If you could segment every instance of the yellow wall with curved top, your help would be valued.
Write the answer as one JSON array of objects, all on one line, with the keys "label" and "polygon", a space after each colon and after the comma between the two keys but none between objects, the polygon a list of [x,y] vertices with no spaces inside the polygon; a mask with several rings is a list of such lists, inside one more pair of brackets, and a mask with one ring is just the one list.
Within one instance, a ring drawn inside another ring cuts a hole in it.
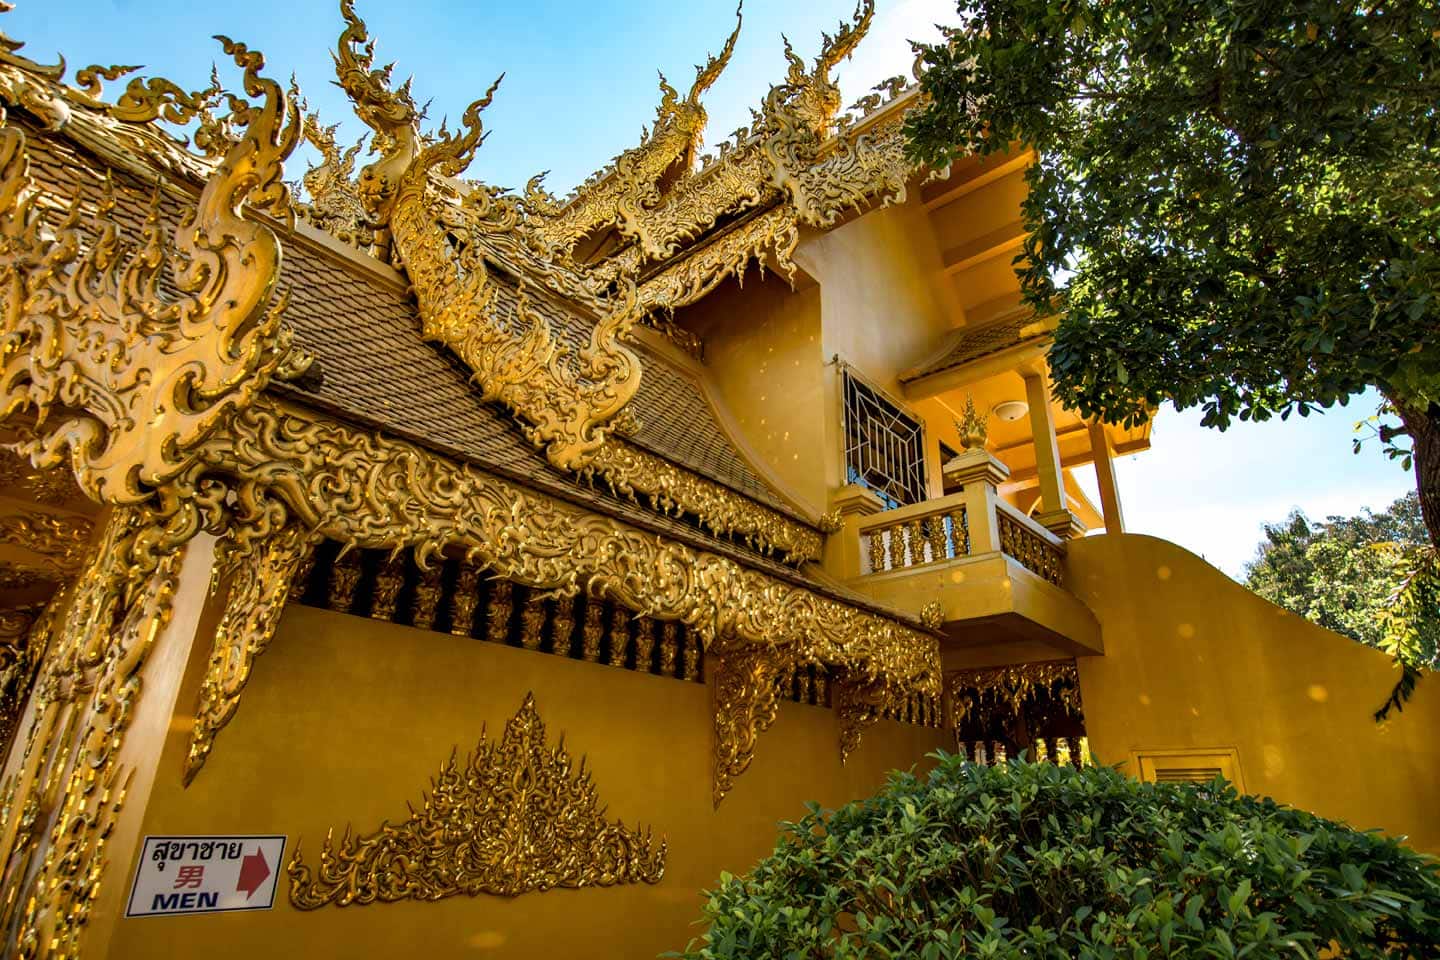
[{"label": "yellow wall with curved top", "polygon": [[[808,799],[832,805],[873,793],[891,768],[909,767],[942,743],[941,731],[880,721],[844,767],[839,762],[833,712],[787,702],[718,812],[710,801],[710,696],[703,685],[291,605],[269,650],[259,659],[235,720],[220,734],[208,763],[188,789],[180,786],[181,762],[190,727],[189,716],[175,716],[145,817],[143,834],[287,834],[290,850],[302,837],[306,863],[315,866],[326,829],[372,831],[385,819],[400,822],[454,748],[464,757],[486,725],[495,739],[531,690],[552,742],[562,736],[576,766],[583,754],[609,818],[650,825],[670,843],[666,873],[661,883],[525,894],[514,899],[460,896],[432,903],[408,901],[301,912],[289,905],[283,876],[271,911],[119,920],[109,956],[116,958],[395,957],[445,958],[648,957],[681,947],[697,933],[702,889],[715,884],[722,870],[741,872],[774,847],[778,820],[799,818]],[[116,853],[116,879],[128,887],[134,871],[134,852]]]},{"label": "yellow wall with curved top", "polygon": [[1388,656],[1316,626],[1265,601],[1190,552],[1164,540],[1136,535],[1106,535],[1070,541],[1066,584],[1089,606],[1101,623],[1106,656],[1079,659],[1083,706],[1093,750],[1103,763],[1128,762],[1134,751],[1176,748],[1235,748],[1246,790],[1364,828],[1407,836],[1415,848],[1440,854],[1440,680],[1422,681],[1410,705],[1381,726],[1371,718],[1398,676]]}]

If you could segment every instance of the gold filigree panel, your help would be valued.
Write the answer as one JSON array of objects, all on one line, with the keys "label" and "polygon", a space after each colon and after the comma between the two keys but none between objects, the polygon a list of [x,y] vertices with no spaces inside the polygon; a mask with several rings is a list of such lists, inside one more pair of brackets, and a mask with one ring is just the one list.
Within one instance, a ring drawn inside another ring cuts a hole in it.
[{"label": "gold filigree panel", "polygon": [[551,746],[532,695],[527,695],[519,711],[509,720],[499,741],[490,741],[483,730],[478,745],[462,762],[452,753],[411,817],[396,826],[385,822],[373,833],[354,835],[348,827],[338,843],[328,833],[314,871],[305,863],[298,845],[287,867],[291,903],[301,910],[413,899],[429,902],[459,895],[512,896],[559,887],[574,888],[658,881],[663,877],[667,842],[607,820],[597,789],[583,763],[576,772],[563,743]]},{"label": "gold filigree panel", "polygon": [[314,549],[308,534],[293,526],[287,526],[268,537],[244,544],[238,551],[220,562],[219,577],[229,581],[229,590],[199,694],[196,714],[182,776],[188,786],[207,760],[215,738],[237,711],[241,694],[249,680],[255,659],[267,648],[274,635],[297,573]]}]

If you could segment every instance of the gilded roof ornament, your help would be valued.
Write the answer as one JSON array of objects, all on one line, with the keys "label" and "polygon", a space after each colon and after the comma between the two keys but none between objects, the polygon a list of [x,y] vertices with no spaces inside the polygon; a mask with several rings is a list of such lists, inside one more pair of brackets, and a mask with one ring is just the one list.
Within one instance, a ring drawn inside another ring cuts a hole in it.
[{"label": "gilded roof ornament", "polygon": [[615,226],[623,236],[635,237],[643,209],[660,200],[662,177],[689,172],[694,167],[708,117],[701,99],[730,62],[743,22],[743,4],[736,9],[737,23],[719,53],[697,67],[695,79],[683,100],[662,74],[659,79],[661,96],[653,129],[643,134],[639,145],[623,152],[612,165],[580,188],[571,200],[558,207],[536,188],[535,180],[527,190],[528,211],[534,216],[529,229],[536,238],[562,256],[568,256],[582,239],[599,228]]},{"label": "gilded roof ornament", "polygon": [[[198,469],[196,449],[251,402],[286,359],[290,338],[280,323],[284,299],[271,300],[280,267],[280,246],[271,229],[244,216],[247,207],[287,220],[291,209],[281,166],[298,139],[300,122],[293,100],[276,82],[261,75],[264,61],[260,54],[222,36],[221,45],[243,71],[245,99],[229,94],[229,125],[236,133],[196,204],[172,233],[161,225],[158,191],[138,245],[127,242],[112,215],[114,196],[110,191],[83,227],[79,197],[58,220],[42,204],[29,172],[26,132],[11,123],[0,127],[0,276],[8,277],[7,335],[0,373],[0,419],[22,411],[35,413],[40,426],[16,447],[42,470],[68,461],[83,492],[100,503],[157,505],[176,519],[177,537],[198,526],[203,505],[183,479]],[[136,79],[128,90],[163,91],[126,115],[154,117],[164,114],[172,86],[145,85]],[[0,96],[30,109],[13,85],[17,75],[0,72]],[[65,100],[65,92],[52,87],[53,99]]]},{"label": "gilded roof ornament", "polygon": [[[361,173],[360,191],[370,213],[389,227],[396,261],[403,266],[416,292],[424,338],[447,345],[471,368],[485,400],[497,400],[515,411],[526,424],[526,432],[559,469],[581,469],[605,441],[611,423],[638,390],[641,372],[638,356],[621,342],[640,315],[634,283],[621,283],[618,295],[597,322],[586,345],[577,350],[562,342],[544,313],[534,307],[522,285],[511,317],[502,316],[495,303],[496,291],[485,260],[484,231],[505,230],[505,221],[479,226],[457,240],[445,214],[452,205],[435,184],[461,175],[485,138],[479,115],[491,102],[500,79],[465,111],[460,130],[452,134],[443,127],[428,143],[419,136],[419,114],[406,87],[390,90],[390,68],[373,69],[373,45],[350,0],[341,0],[347,23],[335,55],[338,81],[355,103],[357,115],[374,129],[383,155]],[[480,187],[468,197],[484,211],[500,207],[495,192]]]}]

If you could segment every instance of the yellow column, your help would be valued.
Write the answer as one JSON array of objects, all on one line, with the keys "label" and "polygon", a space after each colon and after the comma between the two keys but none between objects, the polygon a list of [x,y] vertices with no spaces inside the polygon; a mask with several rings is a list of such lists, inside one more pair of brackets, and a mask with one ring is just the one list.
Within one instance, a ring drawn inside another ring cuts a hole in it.
[{"label": "yellow column", "polygon": [[1123,514],[1118,494],[1118,486],[1114,469],[1113,449],[1108,432],[1103,423],[1096,421],[1089,424],[1089,433],[1105,525],[1107,533],[1124,533]]},{"label": "yellow column", "polygon": [[1036,463],[1041,493],[1041,512],[1047,514],[1065,510],[1068,506],[1064,490],[1057,439],[1050,404],[1050,397],[1045,379],[1040,373],[1029,372],[1022,374],[1025,383],[1029,413],[1036,454]]},{"label": "yellow column", "polygon": [[1064,489],[1062,470],[1050,400],[1050,393],[1043,372],[1023,371],[1036,457],[1036,462],[1041,495],[1041,510],[1035,516],[1035,520],[1061,538],[1068,538],[1082,534],[1085,527],[1069,509]]}]

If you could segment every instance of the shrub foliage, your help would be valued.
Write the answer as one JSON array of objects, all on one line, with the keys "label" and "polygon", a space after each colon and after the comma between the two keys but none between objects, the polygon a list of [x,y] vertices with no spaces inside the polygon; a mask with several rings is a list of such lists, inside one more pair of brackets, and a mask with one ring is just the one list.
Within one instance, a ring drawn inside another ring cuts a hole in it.
[{"label": "shrub foliage", "polygon": [[878,796],[827,812],[814,805],[799,823],[785,823],[775,852],[744,877],[723,876],[703,912],[709,931],[679,958],[947,958],[1312,957],[1340,951],[1345,958],[1440,956],[1440,879],[1433,861],[1375,833],[1360,831],[1263,799],[1240,795],[1221,781],[1205,786],[1139,783],[1108,767],[1079,770],[1017,761],[987,768],[941,752],[930,774],[896,773]]}]

